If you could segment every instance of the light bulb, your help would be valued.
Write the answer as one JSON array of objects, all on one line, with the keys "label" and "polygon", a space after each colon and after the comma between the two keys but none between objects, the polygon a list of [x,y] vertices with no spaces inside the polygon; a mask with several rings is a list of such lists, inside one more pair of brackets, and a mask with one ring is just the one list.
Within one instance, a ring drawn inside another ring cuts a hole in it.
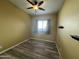
[{"label": "light bulb", "polygon": [[39,8],[37,7],[39,6],[35,5],[34,4],[33,9],[37,10]]}]

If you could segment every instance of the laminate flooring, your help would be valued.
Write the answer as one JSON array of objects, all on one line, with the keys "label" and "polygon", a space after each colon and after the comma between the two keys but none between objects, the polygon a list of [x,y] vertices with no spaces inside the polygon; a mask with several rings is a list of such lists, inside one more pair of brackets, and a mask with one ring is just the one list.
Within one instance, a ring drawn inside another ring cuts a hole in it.
[{"label": "laminate flooring", "polygon": [[31,39],[25,42],[10,50],[0,55],[0,59],[59,59],[59,54],[55,43],[51,42],[44,41],[40,40],[35,40]]}]

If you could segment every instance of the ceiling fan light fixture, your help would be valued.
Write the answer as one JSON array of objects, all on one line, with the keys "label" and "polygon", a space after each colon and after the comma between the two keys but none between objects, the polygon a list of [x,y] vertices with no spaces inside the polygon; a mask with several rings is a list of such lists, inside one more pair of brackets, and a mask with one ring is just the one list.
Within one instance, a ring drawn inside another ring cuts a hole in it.
[{"label": "ceiling fan light fixture", "polygon": [[30,9],[39,10],[37,9],[44,11],[46,10],[40,7],[44,2],[44,1],[37,2],[39,1],[35,0],[32,2],[30,0],[26,0],[33,6],[26,9]]},{"label": "ceiling fan light fixture", "polygon": [[33,8],[34,10],[38,10],[39,9],[38,5],[34,5]]}]

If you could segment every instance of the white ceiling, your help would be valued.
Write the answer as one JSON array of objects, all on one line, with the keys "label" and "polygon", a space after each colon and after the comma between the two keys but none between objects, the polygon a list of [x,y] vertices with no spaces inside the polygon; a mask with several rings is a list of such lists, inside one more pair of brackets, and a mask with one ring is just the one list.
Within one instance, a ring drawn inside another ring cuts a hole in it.
[{"label": "white ceiling", "polygon": [[[62,6],[64,1],[65,0],[43,0],[44,2],[45,3],[40,6],[42,7],[46,10],[45,11],[37,10],[37,15],[44,14],[56,13]],[[32,9],[28,10],[27,8],[33,5],[29,4],[26,0],[10,0],[10,2],[11,2],[17,6],[18,7],[22,9],[29,14],[34,15],[35,13],[36,12]],[[38,0],[36,1],[40,1],[42,0]]]}]

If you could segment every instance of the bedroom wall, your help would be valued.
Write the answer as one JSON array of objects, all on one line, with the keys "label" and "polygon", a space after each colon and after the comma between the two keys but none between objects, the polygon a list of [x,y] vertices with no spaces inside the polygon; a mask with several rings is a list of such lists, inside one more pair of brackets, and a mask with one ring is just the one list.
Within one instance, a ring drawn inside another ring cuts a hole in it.
[{"label": "bedroom wall", "polygon": [[21,10],[10,3],[6,0],[1,0],[0,3],[0,52],[5,50],[23,41],[29,39],[31,30],[31,17],[27,14]]},{"label": "bedroom wall", "polygon": [[70,37],[70,35],[79,35],[79,0],[65,0],[64,6],[63,7],[59,14],[59,17],[58,26],[62,26],[60,25],[64,26],[64,29],[58,29],[57,33],[58,31],[57,35],[58,33],[57,39],[57,43],[59,48],[60,54],[61,52],[62,59],[79,59],[79,41],[75,40]]},{"label": "bedroom wall", "polygon": [[[46,15],[42,15],[34,16],[32,17],[32,21],[37,20],[39,20],[44,19],[42,20],[46,19],[44,20],[50,19],[51,21],[51,33],[49,34],[42,34],[34,33],[36,34],[32,33],[32,38],[37,39],[50,41],[55,41],[56,37],[56,20],[57,22],[56,18],[56,14],[52,15],[54,14],[48,14]],[[36,27],[35,26],[33,27],[32,25],[32,29]]]}]

